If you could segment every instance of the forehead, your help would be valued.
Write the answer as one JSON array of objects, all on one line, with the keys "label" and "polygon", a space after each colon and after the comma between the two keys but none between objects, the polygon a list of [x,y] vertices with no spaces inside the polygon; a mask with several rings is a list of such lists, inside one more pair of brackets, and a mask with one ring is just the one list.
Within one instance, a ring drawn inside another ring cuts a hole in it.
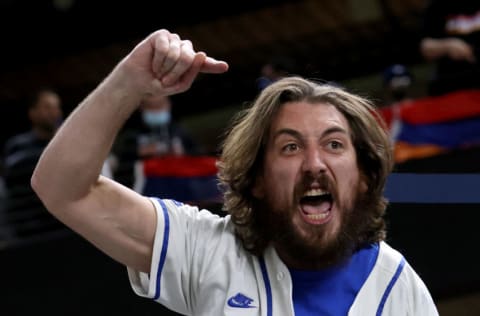
[{"label": "forehead", "polygon": [[348,122],[344,115],[334,106],[328,103],[322,102],[316,102],[312,103],[304,101],[297,102],[288,102],[282,105],[272,121],[271,130],[273,132],[279,129],[288,128],[294,129],[301,132],[310,133],[314,131],[322,132],[324,130],[333,127],[339,127],[348,132],[350,131]]},{"label": "forehead", "polygon": [[46,91],[48,92],[43,92],[39,95],[34,107],[51,106],[59,106],[60,102],[60,100],[58,96],[54,93],[50,92]]}]

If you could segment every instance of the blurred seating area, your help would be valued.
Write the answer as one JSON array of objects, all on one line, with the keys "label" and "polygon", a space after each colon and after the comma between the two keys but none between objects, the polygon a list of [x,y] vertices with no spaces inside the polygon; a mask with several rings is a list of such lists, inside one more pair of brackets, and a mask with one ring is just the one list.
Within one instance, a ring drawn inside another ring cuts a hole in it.
[{"label": "blurred seating area", "polygon": [[[429,96],[403,101],[380,109],[380,113],[386,122],[391,134],[395,127],[395,135],[391,135],[394,142],[394,152],[396,164],[401,164],[410,160],[426,158],[442,154],[448,154],[455,151],[474,150],[480,146],[480,90],[460,90],[439,96]],[[479,171],[479,167],[475,164],[469,164],[462,166],[458,165],[450,166],[452,171],[467,172]]]}]

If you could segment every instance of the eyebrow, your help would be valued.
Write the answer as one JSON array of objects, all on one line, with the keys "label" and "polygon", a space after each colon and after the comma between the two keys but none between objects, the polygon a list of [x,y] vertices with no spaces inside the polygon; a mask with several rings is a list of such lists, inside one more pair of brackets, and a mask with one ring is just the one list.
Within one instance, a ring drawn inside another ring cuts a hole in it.
[{"label": "eyebrow", "polygon": [[334,133],[341,133],[347,135],[348,135],[348,132],[343,128],[336,126],[329,128],[323,132],[321,137],[323,138],[324,137]]},{"label": "eyebrow", "polygon": [[275,140],[282,135],[289,135],[293,137],[298,139],[302,139],[303,138],[301,134],[301,133],[296,130],[288,128],[283,128],[279,130],[275,132],[275,133],[273,136],[273,140]]},{"label": "eyebrow", "polygon": [[[277,131],[276,131],[274,135],[273,136],[273,140],[275,140],[280,136],[285,134],[301,140],[303,138],[302,134],[298,131],[293,129],[287,128],[283,128]],[[341,133],[347,135],[348,135],[347,131],[341,127],[335,126],[327,129],[323,132],[320,138],[323,138],[331,134],[337,133]]]}]

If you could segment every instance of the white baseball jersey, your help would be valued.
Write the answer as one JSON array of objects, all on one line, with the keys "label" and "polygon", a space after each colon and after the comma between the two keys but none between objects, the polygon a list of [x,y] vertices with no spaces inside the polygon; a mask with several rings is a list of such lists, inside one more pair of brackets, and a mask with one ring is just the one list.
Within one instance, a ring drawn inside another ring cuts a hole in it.
[{"label": "white baseball jersey", "polygon": [[[267,249],[262,257],[257,257],[244,250],[240,240],[234,236],[234,226],[229,217],[220,217],[205,210],[200,211],[195,207],[168,200],[152,199],[157,212],[157,225],[150,274],[143,273],[128,268],[129,277],[133,289],[138,295],[150,298],[179,313],[189,315],[260,315],[264,316],[281,315],[294,315],[292,296],[292,282],[289,270],[280,259],[272,246]],[[435,305],[425,285],[401,254],[381,241],[377,259],[373,268],[357,295],[347,315],[414,315],[423,316],[438,315]]]}]

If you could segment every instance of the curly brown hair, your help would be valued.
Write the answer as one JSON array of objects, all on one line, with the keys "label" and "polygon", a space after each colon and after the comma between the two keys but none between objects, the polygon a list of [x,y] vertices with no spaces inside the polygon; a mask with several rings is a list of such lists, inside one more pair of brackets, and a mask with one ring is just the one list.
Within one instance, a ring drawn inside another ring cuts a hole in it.
[{"label": "curly brown hair", "polygon": [[351,138],[356,151],[359,170],[364,177],[368,188],[365,195],[369,197],[368,210],[365,220],[367,224],[365,230],[359,237],[359,242],[373,242],[383,240],[386,236],[384,216],[387,202],[383,195],[386,179],[393,166],[391,144],[382,120],[378,115],[373,105],[366,99],[334,86],[318,83],[298,77],[288,77],[275,82],[262,91],[251,107],[243,111],[236,117],[223,145],[221,158],[219,164],[219,179],[225,190],[224,209],[229,213],[236,228],[236,234],[241,240],[245,249],[254,254],[261,254],[270,242],[269,236],[265,236],[259,220],[257,208],[259,203],[253,195],[252,190],[256,178],[262,167],[265,148],[272,120],[283,104],[290,102],[326,103],[332,105],[346,117],[351,131]]}]

